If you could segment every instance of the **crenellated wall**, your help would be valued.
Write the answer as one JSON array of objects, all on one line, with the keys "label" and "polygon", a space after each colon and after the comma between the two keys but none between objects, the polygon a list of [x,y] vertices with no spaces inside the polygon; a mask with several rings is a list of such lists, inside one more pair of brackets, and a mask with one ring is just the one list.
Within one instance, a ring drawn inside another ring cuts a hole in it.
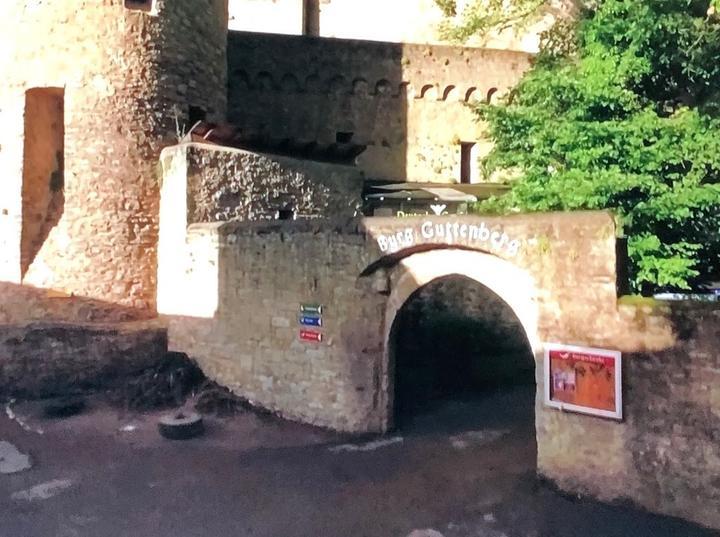
[{"label": "crenellated wall", "polygon": [[[357,164],[369,177],[405,181],[458,182],[460,177],[460,142],[479,142],[474,160],[488,150],[489,144],[481,139],[486,129],[467,104],[477,101],[488,101],[513,87],[530,64],[531,56],[524,53],[497,50],[425,45],[414,45],[231,32],[229,38],[229,118],[247,133],[277,140],[288,138],[330,144],[351,133],[353,142],[368,145],[367,150],[358,157]],[[474,176],[479,177],[476,159]]]}]

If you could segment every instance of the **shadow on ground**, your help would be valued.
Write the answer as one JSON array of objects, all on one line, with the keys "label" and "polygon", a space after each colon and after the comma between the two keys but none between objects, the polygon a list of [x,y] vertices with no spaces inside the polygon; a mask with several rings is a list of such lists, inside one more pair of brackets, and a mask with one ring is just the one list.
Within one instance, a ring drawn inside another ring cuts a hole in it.
[{"label": "shadow on ground", "polygon": [[[165,441],[154,431],[158,413],[125,414],[93,402],[84,414],[58,421],[36,419],[32,404],[14,406],[29,431],[4,415],[0,418],[0,437],[32,456],[33,469],[10,475],[0,475],[0,535],[31,537],[80,536],[185,537],[222,535],[264,537],[404,537],[417,528],[434,528],[447,537],[616,537],[697,537],[717,534],[679,521],[626,508],[567,498],[534,479],[535,449],[532,423],[512,418],[511,401],[531,400],[532,393],[497,393],[472,401],[452,402],[417,417],[405,432],[366,444],[315,429],[247,412],[228,418],[211,418],[205,437],[182,442]],[[47,499],[27,499],[34,486],[51,483]]]}]

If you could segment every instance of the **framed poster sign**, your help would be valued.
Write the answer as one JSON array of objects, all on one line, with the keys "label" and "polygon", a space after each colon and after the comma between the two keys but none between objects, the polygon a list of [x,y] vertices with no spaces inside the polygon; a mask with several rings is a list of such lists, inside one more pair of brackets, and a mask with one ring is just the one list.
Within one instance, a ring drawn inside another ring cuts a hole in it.
[{"label": "framed poster sign", "polygon": [[549,343],[545,347],[544,365],[545,371],[545,404],[551,407],[618,420],[622,420],[622,380],[621,353],[617,351]]}]

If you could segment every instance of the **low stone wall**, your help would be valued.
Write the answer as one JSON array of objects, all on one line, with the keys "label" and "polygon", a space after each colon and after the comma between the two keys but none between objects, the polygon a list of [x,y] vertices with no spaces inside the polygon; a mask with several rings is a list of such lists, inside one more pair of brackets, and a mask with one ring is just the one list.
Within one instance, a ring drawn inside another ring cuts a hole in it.
[{"label": "low stone wall", "polygon": [[230,221],[275,220],[280,209],[292,209],[298,218],[352,217],[361,204],[363,174],[351,166],[305,160],[196,143],[187,143],[165,149],[162,156],[163,176],[162,180],[164,197],[174,193],[185,193],[187,216],[187,224]]},{"label": "low stone wall", "polygon": [[[625,351],[623,365],[624,421],[617,422],[548,409],[539,398],[536,415],[539,471],[566,490],[588,494],[607,500],[627,499],[654,511],[689,519],[711,527],[720,528],[720,363],[720,307],[708,305],[650,303],[644,306],[619,305],[619,315],[627,321],[628,332],[624,342],[608,340],[604,346]],[[639,352],[630,340],[641,335],[656,344]]]},{"label": "low stone wall", "polygon": [[87,324],[88,323],[122,323],[152,319],[157,316],[147,310],[142,310],[100,300],[69,295],[50,290],[36,288],[31,286],[0,282],[0,326],[11,324],[25,324],[38,321]]},{"label": "low stone wall", "polygon": [[86,324],[71,324],[55,322],[34,322],[26,324],[12,324],[0,325],[0,397],[7,396],[36,398],[59,395],[108,386],[117,380],[154,365],[167,353],[167,331],[156,322],[119,323],[112,325]]},{"label": "low stone wall", "polygon": [[[256,404],[295,420],[346,431],[381,430],[385,412],[378,404],[377,390],[380,382],[382,351],[381,319],[386,298],[371,291],[371,281],[356,278],[370,260],[366,251],[364,235],[343,227],[343,233],[331,227],[307,225],[304,229],[291,231],[289,224],[262,225],[228,223],[221,225],[193,225],[188,232],[188,265],[176,267],[187,275],[176,296],[160,301],[160,312],[166,314],[172,350],[182,351],[198,361],[206,374]],[[324,304],[322,343],[304,342],[299,339],[300,326],[298,319],[302,302]]]},{"label": "low stone wall", "polygon": [[77,297],[29,286],[0,282],[0,396],[43,397],[106,386],[125,376],[154,365],[167,354],[167,329],[156,319],[149,318],[149,311],[83,297]]}]

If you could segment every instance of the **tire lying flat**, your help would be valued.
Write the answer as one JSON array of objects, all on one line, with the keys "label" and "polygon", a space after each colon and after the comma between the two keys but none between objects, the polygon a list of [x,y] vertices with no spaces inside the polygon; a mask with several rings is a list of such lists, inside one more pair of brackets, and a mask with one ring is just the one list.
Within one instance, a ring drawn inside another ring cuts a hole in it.
[{"label": "tire lying flat", "polygon": [[177,412],[162,416],[158,422],[158,429],[161,435],[165,438],[173,440],[184,440],[194,438],[204,433],[204,424],[202,418],[199,414],[192,412]]}]

